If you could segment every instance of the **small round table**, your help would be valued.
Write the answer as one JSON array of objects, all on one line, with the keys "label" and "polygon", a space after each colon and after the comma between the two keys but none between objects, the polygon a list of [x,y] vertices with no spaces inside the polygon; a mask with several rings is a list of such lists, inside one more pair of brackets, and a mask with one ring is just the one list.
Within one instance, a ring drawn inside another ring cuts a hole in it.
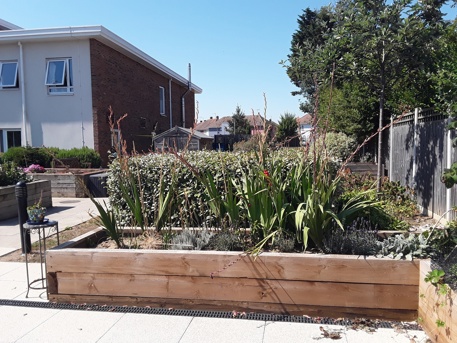
[{"label": "small round table", "polygon": [[[36,224],[28,222],[23,224],[24,234],[24,248],[26,245],[25,241],[27,233],[38,233],[39,238],[38,240],[39,244],[40,264],[41,278],[36,279],[30,282],[29,278],[28,257],[28,252],[25,253],[26,272],[27,278],[27,288],[26,298],[28,298],[29,290],[32,289],[47,289],[46,280],[46,265],[45,261],[46,247],[46,238],[50,236],[52,231],[56,231],[57,237],[57,244],[60,245],[59,236],[58,222],[51,220],[45,220],[44,222]],[[34,284],[40,282],[41,282],[41,286],[34,286]],[[48,233],[46,236],[46,229],[48,229]]]}]

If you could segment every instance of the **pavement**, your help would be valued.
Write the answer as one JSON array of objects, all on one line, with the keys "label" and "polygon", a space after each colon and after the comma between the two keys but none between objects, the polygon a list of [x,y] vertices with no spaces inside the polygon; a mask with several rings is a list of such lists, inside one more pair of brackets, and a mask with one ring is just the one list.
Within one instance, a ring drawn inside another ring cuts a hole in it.
[{"label": "pavement", "polygon": [[[330,342],[359,343],[363,342],[378,343],[393,342],[400,343],[427,342],[427,335],[421,330],[401,330],[390,328],[379,328],[371,332],[364,330],[355,330],[349,326],[246,319],[214,318],[201,316],[154,314],[143,313],[99,311],[86,307],[82,310],[69,305],[58,306],[48,302],[46,290],[30,290],[28,298],[26,298],[27,285],[25,263],[15,262],[0,262],[0,342],[53,342],[138,342],[168,342],[185,343],[208,342],[238,342],[272,343],[283,342],[291,343]],[[47,218],[58,221],[60,230],[91,219],[89,212],[96,213],[94,206],[88,198],[53,198],[53,209],[48,209]],[[18,218],[0,221],[0,257],[21,248]],[[40,264],[31,262],[28,269],[32,280],[40,276]],[[32,234],[32,241],[37,241],[37,236]]]}]

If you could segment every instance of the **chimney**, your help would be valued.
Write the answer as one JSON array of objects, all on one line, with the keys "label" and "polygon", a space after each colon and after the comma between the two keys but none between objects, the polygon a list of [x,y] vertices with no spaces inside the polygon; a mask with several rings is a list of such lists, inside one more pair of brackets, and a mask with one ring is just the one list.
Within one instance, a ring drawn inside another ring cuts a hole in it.
[{"label": "chimney", "polygon": [[214,117],[210,117],[210,120],[214,119],[212,118]]},{"label": "chimney", "polygon": [[216,120],[219,120],[219,116],[216,116]]}]

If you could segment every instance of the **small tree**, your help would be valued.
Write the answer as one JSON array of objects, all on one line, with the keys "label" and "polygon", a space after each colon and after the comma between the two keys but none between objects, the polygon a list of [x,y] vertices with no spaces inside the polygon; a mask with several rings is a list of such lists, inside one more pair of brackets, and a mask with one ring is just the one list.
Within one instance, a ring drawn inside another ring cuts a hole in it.
[{"label": "small tree", "polygon": [[232,116],[232,119],[228,122],[229,126],[228,125],[227,131],[232,134],[249,134],[251,133],[251,129],[250,124],[244,113],[241,109],[240,106],[237,106],[235,112]]},{"label": "small tree", "polygon": [[280,143],[285,143],[289,145],[293,139],[293,142],[298,145],[298,128],[297,119],[294,114],[286,113],[280,117],[276,134],[276,140]]}]

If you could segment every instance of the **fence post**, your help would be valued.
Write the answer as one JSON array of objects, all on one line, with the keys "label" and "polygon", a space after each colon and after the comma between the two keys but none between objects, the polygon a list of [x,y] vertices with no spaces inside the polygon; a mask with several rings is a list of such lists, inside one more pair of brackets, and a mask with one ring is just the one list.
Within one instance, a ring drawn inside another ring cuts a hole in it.
[{"label": "fence post", "polygon": [[414,189],[415,189],[416,185],[417,163],[417,155],[418,135],[418,122],[419,108],[415,108],[414,116],[414,120],[413,131],[414,132],[413,139],[413,159],[412,180],[412,184],[409,186]]},{"label": "fence post", "polygon": [[392,181],[393,162],[393,142],[394,130],[393,121],[393,117],[392,115],[390,119],[391,121],[389,142],[390,140],[389,154],[389,181]]},{"label": "fence post", "polygon": [[[452,163],[452,139],[451,135],[452,133],[450,129],[447,129],[446,136],[447,153],[446,154],[446,168],[450,170]],[[451,202],[452,204],[451,199],[452,195],[451,188],[447,188],[446,191],[446,220],[449,221],[451,220],[451,209],[452,207]],[[451,120],[452,119],[448,118],[447,123],[450,124]]]}]

